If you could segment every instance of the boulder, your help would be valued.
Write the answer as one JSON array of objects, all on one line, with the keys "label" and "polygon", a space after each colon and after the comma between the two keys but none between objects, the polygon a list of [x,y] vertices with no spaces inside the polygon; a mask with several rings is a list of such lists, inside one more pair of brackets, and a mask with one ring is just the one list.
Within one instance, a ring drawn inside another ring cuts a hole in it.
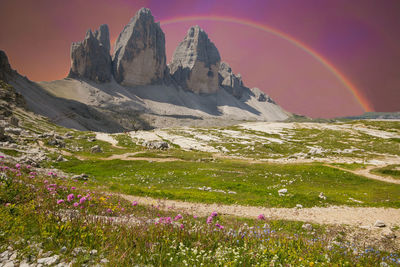
[{"label": "boulder", "polygon": [[387,226],[386,225],[384,221],[378,220],[377,220],[374,225],[376,227],[382,228]]},{"label": "boulder", "polygon": [[103,152],[100,146],[98,145],[96,145],[91,148],[91,153],[102,153]]},{"label": "boulder", "polygon": [[109,53],[110,47],[109,34],[108,25],[101,25],[100,28],[93,33],[90,29],[87,32],[85,38],[82,42],[73,43],[71,47],[71,68],[68,77],[73,78],[80,78],[92,80],[98,83],[102,83],[111,81],[112,74],[111,69],[111,58]]},{"label": "boulder", "polygon": [[169,144],[167,142],[163,141],[149,141],[145,143],[145,146],[150,149],[153,149],[164,150],[169,148]]},{"label": "boulder", "polygon": [[166,68],[165,36],[159,24],[155,22],[150,10],[142,7],[124,28],[120,34],[115,44],[113,56],[113,71],[116,81],[123,85],[130,86],[147,85],[159,82],[163,80]]},{"label": "boulder", "polygon": [[183,41],[179,44],[174,53],[172,61],[169,66],[170,73],[175,81],[183,88],[198,94],[209,94],[217,92],[219,88],[219,80],[218,73],[220,66],[220,55],[215,45],[210,40],[205,32],[198,26],[195,26],[190,28]]}]

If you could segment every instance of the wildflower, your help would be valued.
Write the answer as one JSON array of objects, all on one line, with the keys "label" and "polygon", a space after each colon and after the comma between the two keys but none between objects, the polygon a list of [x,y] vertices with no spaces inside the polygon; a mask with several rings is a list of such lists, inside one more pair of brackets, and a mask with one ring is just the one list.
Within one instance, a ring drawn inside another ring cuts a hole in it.
[{"label": "wildflower", "polygon": [[178,214],[175,218],[174,220],[176,221],[183,218],[181,214]]},{"label": "wildflower", "polygon": [[75,207],[79,206],[79,203],[76,202],[72,205]]},{"label": "wildflower", "polygon": [[184,229],[184,224],[181,224],[180,227],[182,229]]},{"label": "wildflower", "polygon": [[70,188],[73,190],[75,190],[77,188],[73,186],[73,187]]},{"label": "wildflower", "polygon": [[261,213],[258,217],[259,220],[265,220],[266,219],[264,215],[262,214]]},{"label": "wildflower", "polygon": [[67,201],[70,202],[74,199],[74,194],[69,194],[67,197]]},{"label": "wildflower", "polygon": [[26,168],[29,169],[33,166],[30,165],[27,165]]},{"label": "wildflower", "polygon": [[65,200],[61,199],[57,201],[57,204],[61,204],[65,202],[63,201]]},{"label": "wildflower", "polygon": [[193,218],[196,219],[199,217],[195,215],[194,216],[193,214]]},{"label": "wildflower", "polygon": [[11,203],[6,203],[5,206],[7,207],[11,205]]},{"label": "wildflower", "polygon": [[86,197],[82,197],[79,201],[79,205],[80,203],[81,205],[87,200]]},{"label": "wildflower", "polygon": [[81,198],[82,197],[79,193],[77,196],[77,198]]},{"label": "wildflower", "polygon": [[216,223],[215,226],[220,229],[224,229],[224,226],[223,226],[218,223]]},{"label": "wildflower", "polygon": [[112,213],[112,209],[109,208],[105,211],[108,213]]},{"label": "wildflower", "polygon": [[210,216],[208,217],[206,222],[208,223],[206,224],[211,224],[213,220],[213,218],[214,217]]},{"label": "wildflower", "polygon": [[137,201],[133,201],[132,204],[133,206],[137,206],[138,205]]},{"label": "wildflower", "polygon": [[213,211],[211,214],[212,217],[217,217],[218,216],[217,212]]},{"label": "wildflower", "polygon": [[18,170],[21,166],[18,162],[15,166]]},{"label": "wildflower", "polygon": [[5,157],[1,155],[0,154],[0,159],[3,159]]}]

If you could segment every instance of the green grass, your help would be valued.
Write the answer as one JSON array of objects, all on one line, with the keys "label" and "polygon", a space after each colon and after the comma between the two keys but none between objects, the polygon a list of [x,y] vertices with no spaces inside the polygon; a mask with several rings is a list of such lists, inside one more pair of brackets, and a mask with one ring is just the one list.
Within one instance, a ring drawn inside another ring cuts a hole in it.
[{"label": "green grass", "polygon": [[[313,233],[302,229],[302,222],[248,219],[218,215],[212,219],[212,223],[207,224],[205,217],[195,218],[188,214],[174,220],[177,212],[172,210],[164,211],[155,206],[135,205],[117,196],[111,196],[103,192],[101,183],[90,181],[91,191],[85,183],[39,175],[32,178],[28,177],[29,170],[23,167],[19,173],[9,170],[1,170],[0,183],[0,252],[11,246],[17,251],[19,260],[26,259],[33,263],[45,253],[58,254],[63,262],[75,261],[73,266],[94,266],[102,259],[108,259],[108,266],[132,266],[136,265],[169,266],[195,265],[214,266],[287,266],[377,266],[383,261],[390,262],[400,260],[398,254],[362,247],[356,242],[347,244],[346,239],[332,245],[333,240],[342,239],[346,234],[337,234],[335,229],[313,224]],[[117,218],[129,218],[139,220],[139,224],[118,223]],[[86,196],[86,200],[74,207],[73,202],[78,202],[79,194]],[[160,217],[173,219],[173,223],[159,222]],[[74,200],[68,203],[67,199],[68,194],[74,194]],[[87,251],[74,255],[73,251],[77,248]],[[64,200],[64,203],[56,204],[58,200]],[[97,253],[88,253],[95,248]],[[103,216],[101,220],[92,216]],[[216,223],[225,227],[218,227]]]},{"label": "green grass", "polygon": [[357,163],[329,163],[329,165],[336,166],[345,169],[350,170],[365,169],[365,164]]},{"label": "green grass", "polygon": [[[196,202],[249,205],[269,207],[293,207],[297,204],[301,204],[305,207],[333,205],[400,207],[400,186],[368,179],[347,172],[317,164],[251,164],[239,161],[195,162],[158,162],[136,161],[122,161],[118,160],[108,161],[91,160],[82,162],[74,160],[58,163],[55,166],[65,171],[79,174],[85,172],[113,191],[136,195],[183,200]],[[226,193],[205,191],[197,189],[205,186],[217,190],[222,190]],[[283,188],[288,188],[287,196],[279,196],[277,191]],[[328,197],[325,201],[320,200],[318,196],[321,191]],[[363,201],[362,204],[351,202],[349,198]],[[236,192],[236,194],[228,193],[229,191]]]},{"label": "green grass", "polygon": [[393,164],[395,165],[391,165],[381,168],[376,168],[370,171],[373,173],[379,174],[380,175],[389,176],[395,179],[400,179],[400,164]]},{"label": "green grass", "polygon": [[5,154],[10,156],[17,157],[21,155],[21,152],[11,149],[4,149],[0,148],[0,152],[1,152]]}]

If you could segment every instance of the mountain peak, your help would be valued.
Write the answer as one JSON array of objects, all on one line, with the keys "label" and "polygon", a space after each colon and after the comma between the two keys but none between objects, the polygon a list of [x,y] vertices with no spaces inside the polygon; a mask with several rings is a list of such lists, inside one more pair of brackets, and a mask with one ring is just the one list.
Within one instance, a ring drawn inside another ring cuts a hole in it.
[{"label": "mountain peak", "polygon": [[113,70],[116,81],[126,86],[147,85],[163,79],[166,66],[165,41],[165,36],[158,23],[155,23],[150,10],[142,7],[124,28],[120,34],[116,42],[113,55]]},{"label": "mountain peak", "polygon": [[178,46],[175,51],[170,67],[170,72],[175,81],[186,89],[198,93],[214,93],[219,89],[218,80],[218,73],[220,61],[220,55],[217,48],[211,41],[205,31],[196,25],[191,27],[188,31],[182,42]]}]

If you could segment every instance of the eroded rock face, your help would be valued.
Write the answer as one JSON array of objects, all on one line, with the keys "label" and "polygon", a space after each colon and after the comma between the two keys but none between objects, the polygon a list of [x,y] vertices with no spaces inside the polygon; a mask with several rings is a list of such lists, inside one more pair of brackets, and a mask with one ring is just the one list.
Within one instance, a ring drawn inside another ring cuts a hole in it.
[{"label": "eroded rock face", "polygon": [[120,34],[116,42],[113,55],[113,70],[116,81],[123,85],[129,86],[146,85],[158,82],[163,79],[166,68],[165,37],[163,32],[160,27],[159,23],[155,23],[150,10],[146,8],[141,8],[126,26]]},{"label": "eroded rock face", "polygon": [[221,87],[222,87],[228,92],[234,96],[239,99],[242,97],[243,93],[244,90],[248,90],[248,88],[244,87],[242,79],[240,74],[235,75],[232,71],[231,67],[227,64],[229,63],[222,62],[220,65],[219,72],[219,83]]},{"label": "eroded rock face", "polygon": [[205,32],[198,26],[195,26],[190,28],[184,39],[175,50],[171,64],[169,65],[170,73],[175,81],[186,90],[189,90],[199,94],[203,93],[207,94],[214,93],[219,89],[219,79],[218,74],[220,63],[220,56],[218,51],[214,44],[210,40]]},{"label": "eroded rock face", "polygon": [[274,104],[276,104],[272,98],[263,92],[258,88],[250,88],[251,92],[252,92],[259,102],[266,102]]},{"label": "eroded rock face", "polygon": [[7,76],[12,74],[13,70],[12,70],[8,60],[8,58],[5,52],[1,50],[0,51],[0,80],[7,81]]},{"label": "eroded rock face", "polygon": [[86,34],[85,39],[81,42],[72,43],[71,50],[71,68],[68,77],[73,78],[82,78],[91,80],[100,83],[111,81],[112,73],[111,68],[110,45],[108,25],[101,25],[100,28],[93,33],[90,29]]}]

